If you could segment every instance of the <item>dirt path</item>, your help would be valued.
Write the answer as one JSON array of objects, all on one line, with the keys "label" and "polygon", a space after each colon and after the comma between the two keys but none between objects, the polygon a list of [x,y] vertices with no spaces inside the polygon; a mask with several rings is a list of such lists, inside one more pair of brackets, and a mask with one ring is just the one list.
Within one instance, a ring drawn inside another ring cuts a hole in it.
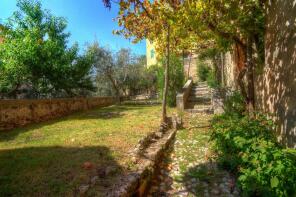
[{"label": "dirt path", "polygon": [[174,146],[166,159],[161,165],[161,170],[157,177],[153,181],[151,189],[148,196],[152,197],[167,196],[192,196],[209,197],[224,196],[230,197],[239,196],[239,191],[235,188],[234,179],[229,173],[219,168],[213,159],[209,150],[210,144],[209,121],[212,116],[205,114],[186,114],[184,124],[185,129],[178,131]]}]

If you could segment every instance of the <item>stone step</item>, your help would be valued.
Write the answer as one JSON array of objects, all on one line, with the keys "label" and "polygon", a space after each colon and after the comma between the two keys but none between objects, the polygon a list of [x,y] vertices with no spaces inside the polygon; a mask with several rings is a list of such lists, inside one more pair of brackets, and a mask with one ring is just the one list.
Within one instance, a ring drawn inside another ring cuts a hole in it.
[{"label": "stone step", "polygon": [[193,109],[206,109],[211,108],[211,105],[199,105],[195,104],[193,107]]},{"label": "stone step", "polygon": [[207,113],[212,114],[213,112],[212,108],[208,107],[210,108],[200,109],[185,109],[186,112],[193,113]]},{"label": "stone step", "polygon": [[190,95],[204,96],[208,96],[209,95],[210,97],[211,93],[207,91],[192,91],[191,90]]},{"label": "stone step", "polygon": [[192,86],[192,89],[211,89],[207,86]]},{"label": "stone step", "polygon": [[191,109],[195,108],[196,109],[208,107],[209,107],[213,106],[210,104],[213,104],[209,101],[207,102],[189,102],[186,104],[186,108]]},{"label": "stone step", "polygon": [[212,91],[208,88],[192,88],[191,91]]},{"label": "stone step", "polygon": [[207,85],[207,82],[205,81],[201,81],[196,83],[198,84],[201,85],[199,84],[203,84]]},{"label": "stone step", "polygon": [[186,109],[192,109],[205,110],[209,110],[207,109],[212,108],[212,105],[208,104],[207,105],[201,104],[197,104],[193,103],[193,104],[188,105],[187,104]]},{"label": "stone step", "polygon": [[190,102],[210,102],[211,101],[211,97],[199,96],[190,96],[187,101]]},{"label": "stone step", "polygon": [[200,91],[198,92],[208,91],[206,92],[210,92],[212,91],[208,88],[192,88],[191,91],[195,92]]}]

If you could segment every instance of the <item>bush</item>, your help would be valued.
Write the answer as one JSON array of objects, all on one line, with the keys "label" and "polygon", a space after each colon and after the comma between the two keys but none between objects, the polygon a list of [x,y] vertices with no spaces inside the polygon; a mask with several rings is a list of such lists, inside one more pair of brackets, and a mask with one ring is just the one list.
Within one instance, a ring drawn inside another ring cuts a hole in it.
[{"label": "bush", "polygon": [[[176,106],[176,98],[177,94],[182,88],[184,84],[185,80],[184,73],[184,69],[181,60],[176,56],[172,55],[170,59],[169,78],[168,96],[167,99],[168,105],[172,107]],[[161,97],[162,99],[164,84],[164,68],[163,66],[159,66],[157,79],[158,81],[158,89]],[[166,63],[165,57],[162,61],[162,65]]]},{"label": "bush", "polygon": [[231,94],[227,96],[224,102],[224,110],[225,114],[230,115],[228,116],[233,116],[242,117],[244,114],[246,110],[245,100],[243,96],[238,91],[234,91],[230,93]]},{"label": "bush", "polygon": [[[265,116],[258,114],[254,117],[244,116],[236,116],[241,111],[239,107],[236,115],[231,115],[230,111],[213,119],[212,135],[212,139],[214,142],[214,148],[217,153],[220,165],[238,175],[238,184],[242,191],[242,196],[267,196],[271,197],[286,196],[295,196],[296,182],[296,161],[295,156],[278,144],[274,135],[273,134],[274,127],[272,121],[266,118]],[[230,100],[237,100],[234,98],[230,98]]]},{"label": "bush", "polygon": [[208,65],[203,62],[199,62],[197,65],[198,67],[197,71],[199,72],[197,73],[200,81],[206,81],[211,70],[211,69]]},{"label": "bush", "polygon": [[210,86],[208,87],[214,88],[218,88],[219,86],[219,84],[216,78],[215,73],[214,71],[210,70],[210,72],[209,72],[206,80],[208,85]]},{"label": "bush", "polygon": [[197,72],[200,81],[207,81],[208,85],[213,88],[217,88],[219,85],[219,84],[216,78],[215,74],[215,70],[212,69],[212,68],[202,61],[198,63],[198,74]]}]

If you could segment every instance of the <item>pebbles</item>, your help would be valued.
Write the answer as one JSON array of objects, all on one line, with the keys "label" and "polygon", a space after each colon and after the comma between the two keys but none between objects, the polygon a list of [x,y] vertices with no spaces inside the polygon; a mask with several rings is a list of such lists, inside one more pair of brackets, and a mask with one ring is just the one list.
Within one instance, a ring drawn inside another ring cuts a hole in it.
[{"label": "pebbles", "polygon": [[[174,151],[166,156],[170,159],[164,159],[165,161],[169,161],[169,163],[164,162],[160,164],[161,169],[152,187],[151,188],[148,196],[200,196],[209,197],[228,196],[239,197],[239,190],[235,188],[235,184],[231,184],[234,187],[230,187],[230,184],[234,180],[228,172],[218,169],[217,164],[212,161],[209,143],[210,133],[202,127],[189,130],[181,130],[177,133],[174,145]],[[191,123],[185,120],[185,124],[190,125],[186,127],[189,128],[191,124],[206,124],[211,117],[207,115],[201,115],[191,119]]]}]

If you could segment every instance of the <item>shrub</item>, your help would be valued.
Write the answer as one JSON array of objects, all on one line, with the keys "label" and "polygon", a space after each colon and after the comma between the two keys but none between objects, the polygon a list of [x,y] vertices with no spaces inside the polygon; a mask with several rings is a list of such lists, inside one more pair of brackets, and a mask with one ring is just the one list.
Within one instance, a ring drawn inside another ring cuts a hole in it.
[{"label": "shrub", "polygon": [[197,65],[198,67],[197,71],[199,72],[197,73],[200,81],[206,81],[208,77],[209,72],[210,74],[211,69],[208,65],[203,62],[199,62]]},{"label": "shrub", "polygon": [[215,74],[215,70],[214,70],[208,65],[204,62],[202,61],[197,64],[198,66],[198,70],[197,68],[198,74],[197,72],[200,81],[207,81],[208,85],[213,88],[216,88],[220,85],[219,84],[216,78]]},{"label": "shrub", "polygon": [[225,114],[230,115],[228,116],[233,116],[242,117],[244,114],[246,110],[246,107],[244,97],[238,91],[234,91],[230,93],[231,94],[227,96],[224,102],[224,108]]},{"label": "shrub", "polygon": [[219,86],[219,84],[216,78],[215,74],[216,73],[212,70],[211,69],[207,76],[207,80],[206,78],[207,84],[210,86],[208,87],[214,88],[218,88]]},{"label": "shrub", "polygon": [[[176,106],[176,98],[177,94],[182,88],[184,84],[185,79],[184,74],[184,69],[181,60],[176,56],[172,55],[170,59],[171,65],[170,63],[169,74],[169,80],[168,95],[167,99],[168,105],[172,107]],[[158,81],[158,89],[162,99],[164,84],[164,70],[163,66],[159,66],[157,79]],[[165,57],[162,61],[162,64],[165,64]]]},{"label": "shrub", "polygon": [[[267,196],[271,197],[286,196],[295,196],[296,186],[296,157],[291,152],[284,149],[278,144],[276,138],[273,134],[274,126],[272,121],[260,114],[256,114],[255,117],[243,116],[242,114],[238,115],[242,110],[233,103],[229,108],[227,112],[214,118],[212,122],[212,139],[214,142],[214,149],[217,153],[218,157],[217,160],[221,166],[237,174],[238,178],[238,184],[242,191],[242,196]],[[228,102],[237,100],[235,94]],[[237,113],[234,115],[230,113]]]}]

